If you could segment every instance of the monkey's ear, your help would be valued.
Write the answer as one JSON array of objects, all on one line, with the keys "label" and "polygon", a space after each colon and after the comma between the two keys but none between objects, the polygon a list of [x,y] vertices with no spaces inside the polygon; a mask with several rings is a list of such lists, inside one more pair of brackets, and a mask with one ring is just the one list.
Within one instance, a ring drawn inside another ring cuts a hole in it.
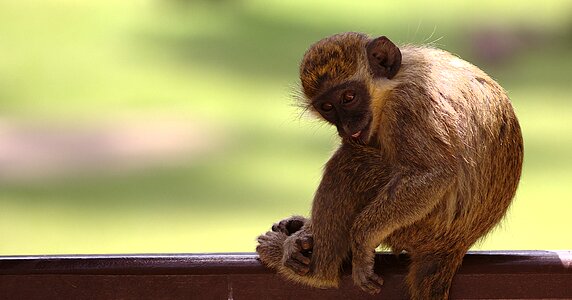
[{"label": "monkey's ear", "polygon": [[383,77],[390,79],[394,77],[398,71],[401,65],[401,61],[402,57],[399,48],[394,44],[385,36],[381,36],[369,42],[366,47],[367,55],[370,67],[374,78]]}]

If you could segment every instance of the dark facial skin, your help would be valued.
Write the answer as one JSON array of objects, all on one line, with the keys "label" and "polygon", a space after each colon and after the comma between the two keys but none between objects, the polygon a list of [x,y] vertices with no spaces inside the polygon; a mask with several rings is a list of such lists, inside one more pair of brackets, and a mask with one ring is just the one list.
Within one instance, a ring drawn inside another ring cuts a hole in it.
[{"label": "dark facial skin", "polygon": [[339,134],[343,139],[352,139],[363,144],[368,143],[367,138],[369,134],[372,117],[370,106],[371,99],[365,84],[359,81],[350,81],[334,87],[317,97],[312,102],[313,107],[319,112],[326,121],[336,126]]}]

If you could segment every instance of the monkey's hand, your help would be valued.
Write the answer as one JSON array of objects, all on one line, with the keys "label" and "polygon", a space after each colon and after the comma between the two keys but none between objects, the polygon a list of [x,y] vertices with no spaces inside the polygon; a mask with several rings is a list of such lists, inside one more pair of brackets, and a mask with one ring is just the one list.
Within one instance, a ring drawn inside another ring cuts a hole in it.
[{"label": "monkey's hand", "polygon": [[304,217],[295,215],[288,218],[282,220],[277,223],[273,224],[272,229],[272,231],[277,232],[281,232],[289,236],[300,230],[302,227],[308,220]]},{"label": "monkey's hand", "polygon": [[372,266],[366,265],[368,266],[358,266],[354,264],[352,270],[352,276],[354,283],[358,286],[363,290],[371,294],[376,294],[380,292],[383,284],[383,280],[381,277],[374,273]]},{"label": "monkey's hand", "polygon": [[299,230],[284,240],[284,252],[282,261],[283,265],[298,275],[303,276],[310,273],[312,251],[313,247],[313,238],[310,232],[306,230]]}]

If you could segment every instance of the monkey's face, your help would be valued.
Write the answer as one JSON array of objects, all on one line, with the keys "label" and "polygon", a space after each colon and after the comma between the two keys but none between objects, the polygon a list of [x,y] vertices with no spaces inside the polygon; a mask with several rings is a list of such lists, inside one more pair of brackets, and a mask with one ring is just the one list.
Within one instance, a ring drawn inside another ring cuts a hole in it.
[{"label": "monkey's face", "polygon": [[336,126],[339,134],[342,138],[350,138],[358,140],[367,144],[372,117],[370,106],[371,99],[365,83],[358,81],[350,81],[334,87],[317,97],[312,102],[312,106],[326,121]]},{"label": "monkey's face", "polygon": [[[399,48],[384,36],[372,39],[363,34],[357,33],[343,33],[326,38],[312,45],[303,58],[300,68],[300,79],[304,96],[311,110],[318,113],[328,122],[336,126],[339,134],[342,138],[352,138],[367,144],[371,135],[373,119],[372,107],[372,98],[369,91],[376,88],[371,86],[379,78],[391,79],[396,75],[401,65],[401,54]],[[377,101],[381,99],[373,99]]]}]

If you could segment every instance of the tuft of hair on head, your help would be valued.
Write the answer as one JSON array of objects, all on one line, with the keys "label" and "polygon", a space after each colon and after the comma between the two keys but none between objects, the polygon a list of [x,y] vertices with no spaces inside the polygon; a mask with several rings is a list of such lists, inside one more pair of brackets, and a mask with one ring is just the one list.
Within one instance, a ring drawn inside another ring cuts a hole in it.
[{"label": "tuft of hair on head", "polygon": [[351,76],[357,71],[359,64],[360,49],[364,49],[369,39],[367,35],[361,33],[351,32],[332,35],[325,38],[311,45],[304,55],[300,65],[300,78],[301,90],[308,100],[318,95],[320,91],[324,90],[326,84],[336,84]]}]

